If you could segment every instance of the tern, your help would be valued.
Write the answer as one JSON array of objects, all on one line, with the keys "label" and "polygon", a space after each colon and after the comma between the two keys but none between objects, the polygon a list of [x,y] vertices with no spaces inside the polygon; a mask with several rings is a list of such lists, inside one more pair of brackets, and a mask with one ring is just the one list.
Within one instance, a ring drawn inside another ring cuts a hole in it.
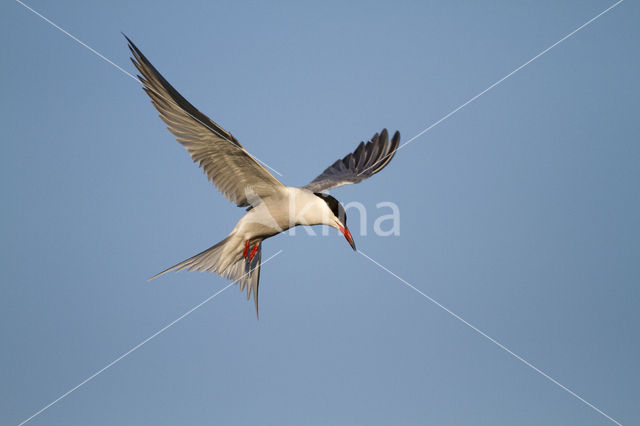
[{"label": "tern", "polygon": [[400,134],[396,131],[390,141],[386,129],[374,135],[367,143],[361,142],[355,151],[336,161],[305,187],[284,186],[238,142],[236,138],[189,103],[155,68],[129,38],[125,34],[132,56],[131,61],[140,73],[138,77],[151,101],[169,130],[186,149],[194,162],[198,164],[211,182],[228,200],[248,210],[228,236],[213,246],[153,276],[150,280],[172,271],[190,270],[214,272],[240,285],[241,292],[246,286],[248,299],[253,295],[257,316],[262,241],[295,226],[327,225],[340,231],[355,252],[356,246],[347,225],[347,218],[344,207],[326,191],[348,184],[358,183],[379,172],[391,161],[399,146]]}]

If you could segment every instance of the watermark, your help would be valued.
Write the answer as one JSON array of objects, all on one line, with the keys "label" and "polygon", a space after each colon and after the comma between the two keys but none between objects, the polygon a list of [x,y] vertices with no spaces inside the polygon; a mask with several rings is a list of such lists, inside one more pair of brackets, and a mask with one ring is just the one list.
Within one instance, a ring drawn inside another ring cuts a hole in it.
[{"label": "watermark", "polygon": [[[344,205],[345,212],[349,219],[349,224],[353,224],[353,218],[355,213],[358,217],[357,221],[358,225],[357,228],[349,228],[353,235],[362,236],[366,236],[372,231],[377,236],[383,237],[396,236],[400,236],[400,209],[398,205],[391,201],[383,201],[375,204],[375,210],[367,209],[366,205],[358,201],[350,201]],[[329,236],[329,226],[314,227],[311,225],[298,224],[289,228],[288,234],[294,236],[298,228],[303,229],[306,234],[312,236]]]},{"label": "watermark", "polygon": [[[241,233],[246,232],[256,235],[274,235],[288,230],[289,235],[296,235],[297,229],[301,227],[308,236],[329,236],[329,226],[339,230],[344,234],[349,229],[348,225],[354,223],[353,218],[357,216],[356,220],[357,226],[349,233],[358,236],[366,236],[371,232],[380,237],[400,236],[400,207],[393,201],[382,201],[375,204],[375,208],[368,208],[364,203],[357,201],[350,201],[343,206],[340,202],[328,193],[314,193],[302,188],[289,187],[279,193],[260,196],[251,188],[245,188],[246,199],[249,206],[247,214],[236,224],[236,230]],[[326,225],[319,227],[314,225]]]}]

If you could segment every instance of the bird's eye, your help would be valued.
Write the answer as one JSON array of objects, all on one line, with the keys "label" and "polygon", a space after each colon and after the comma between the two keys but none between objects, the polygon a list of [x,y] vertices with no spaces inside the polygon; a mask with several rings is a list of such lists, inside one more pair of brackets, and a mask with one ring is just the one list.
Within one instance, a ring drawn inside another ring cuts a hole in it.
[{"label": "bird's eye", "polygon": [[340,204],[337,210],[339,210],[335,213],[336,215],[345,227],[347,226],[347,217],[346,213],[344,209]]}]

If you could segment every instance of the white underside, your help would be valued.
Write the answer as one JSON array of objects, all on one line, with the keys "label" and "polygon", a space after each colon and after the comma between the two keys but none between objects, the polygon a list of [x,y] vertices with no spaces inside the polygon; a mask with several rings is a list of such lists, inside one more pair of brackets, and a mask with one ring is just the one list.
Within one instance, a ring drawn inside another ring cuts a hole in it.
[{"label": "white underside", "polygon": [[335,227],[335,217],[324,201],[305,188],[284,187],[280,192],[265,199],[253,198],[252,208],[239,220],[233,230],[224,240],[204,251],[158,274],[154,278],[170,271],[190,270],[213,272],[240,284],[241,291],[246,286],[248,299],[253,293],[257,312],[258,289],[260,272],[261,250],[262,241],[294,226],[324,224]]}]

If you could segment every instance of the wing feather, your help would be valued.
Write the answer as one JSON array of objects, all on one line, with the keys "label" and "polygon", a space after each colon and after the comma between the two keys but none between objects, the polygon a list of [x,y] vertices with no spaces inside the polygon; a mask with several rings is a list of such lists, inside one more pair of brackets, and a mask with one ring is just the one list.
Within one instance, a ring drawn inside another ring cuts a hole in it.
[{"label": "wing feather", "polygon": [[356,184],[374,175],[384,168],[391,160],[395,154],[398,148],[400,139],[400,133],[396,131],[391,141],[389,141],[387,129],[383,129],[380,134],[376,133],[368,143],[361,142],[354,152],[335,162],[311,182],[303,187],[313,192],[322,192],[348,184]]},{"label": "wing feather", "polygon": [[173,88],[147,59],[129,38],[125,36],[133,56],[131,60],[140,73],[138,77],[142,83],[145,91],[158,111],[161,119],[167,124],[169,131],[175,135],[178,142],[186,148],[194,162],[200,166],[209,179],[223,195],[240,207],[250,206],[249,195],[264,198],[273,194],[283,185],[268,171],[229,133],[197,109]]}]

